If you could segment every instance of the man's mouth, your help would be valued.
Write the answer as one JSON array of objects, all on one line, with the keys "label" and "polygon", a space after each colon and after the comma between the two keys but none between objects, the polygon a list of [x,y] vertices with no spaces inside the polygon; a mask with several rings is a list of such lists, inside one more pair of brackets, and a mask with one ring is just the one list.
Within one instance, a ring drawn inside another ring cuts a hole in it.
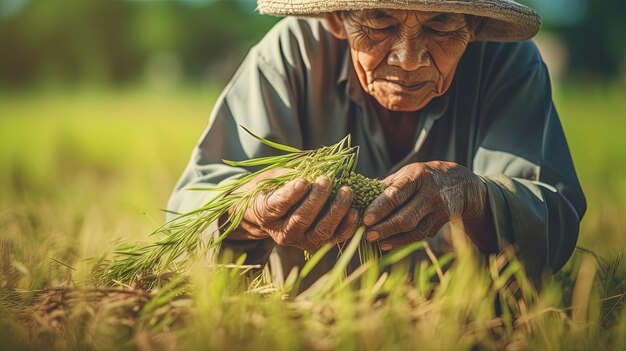
[{"label": "man's mouth", "polygon": [[429,81],[409,82],[398,80],[378,79],[379,81],[390,84],[391,85],[396,87],[400,87],[402,90],[415,91],[420,89],[425,86],[428,82]]}]

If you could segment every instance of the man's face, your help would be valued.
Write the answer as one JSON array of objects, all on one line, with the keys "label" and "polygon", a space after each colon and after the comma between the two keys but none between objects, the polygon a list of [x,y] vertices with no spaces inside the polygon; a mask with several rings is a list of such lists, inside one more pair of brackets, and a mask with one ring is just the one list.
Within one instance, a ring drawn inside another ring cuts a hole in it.
[{"label": "man's face", "polygon": [[345,12],[342,17],[352,55],[352,60],[361,85],[381,106],[394,111],[415,111],[421,109],[434,98],[445,93],[451,84],[457,65],[472,36],[464,14],[459,14],[398,10],[365,10]]}]

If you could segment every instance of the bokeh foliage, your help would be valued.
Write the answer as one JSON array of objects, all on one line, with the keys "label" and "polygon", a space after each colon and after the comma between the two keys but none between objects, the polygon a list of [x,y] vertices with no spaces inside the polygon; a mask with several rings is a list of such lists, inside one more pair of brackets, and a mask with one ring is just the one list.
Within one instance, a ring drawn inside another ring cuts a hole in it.
[{"label": "bokeh foliage", "polygon": [[[254,14],[251,0],[125,1],[101,0],[0,0],[0,311],[0,344],[7,348],[24,349],[25,344],[9,344],[15,340],[31,341],[28,334],[22,334],[20,317],[40,289],[90,283],[93,263],[113,248],[117,239],[143,240],[164,220],[161,212],[195,142],[206,125],[215,98],[247,50],[279,19]],[[419,300],[430,308],[413,310],[419,314],[437,312],[424,321],[419,333],[407,334],[406,313],[412,300],[397,296],[385,305],[355,304],[352,292],[314,304],[304,300],[302,318],[295,321],[293,305],[283,304],[279,292],[268,297],[241,293],[227,287],[240,283],[231,273],[212,275],[202,271],[194,277],[193,327],[183,331],[186,342],[197,348],[232,348],[231,340],[247,338],[241,347],[282,346],[287,350],[307,346],[303,338],[324,342],[319,333],[332,333],[340,347],[370,346],[373,350],[391,340],[420,340],[424,346],[433,336],[447,347],[466,324],[459,324],[458,306],[445,300]],[[579,244],[609,259],[626,249],[624,218],[626,211],[626,118],[625,88],[619,84],[573,85],[555,82],[555,99],[589,206],[581,227]],[[576,23],[564,25],[547,19],[544,27],[567,41],[569,77],[581,76],[605,79],[617,76],[624,67],[624,2],[619,0],[594,1],[580,0],[588,4],[586,15]],[[588,324],[563,323],[564,312],[540,313],[532,322],[548,333],[530,338],[529,350],[550,345],[567,349],[623,349],[626,313],[616,308],[614,321],[603,320],[607,310],[623,303],[624,275],[622,264],[620,272],[608,274],[600,266],[591,297]],[[559,277],[564,285],[543,291],[539,312],[568,306],[581,258],[577,253]],[[167,67],[179,65],[181,85],[169,90],[147,89],[138,83],[155,58]],[[464,272],[452,292],[465,304],[490,307],[475,295],[482,287],[476,274]],[[85,330],[97,336],[91,346],[103,342],[110,348],[133,348],[105,330],[87,330],[84,323],[64,334],[68,339]],[[104,300],[105,312],[94,315],[104,321],[120,305]],[[146,316],[163,306],[153,303],[140,314]],[[328,319],[328,311],[337,313],[331,326],[318,323]],[[65,347],[87,348],[73,339]],[[212,82],[200,88],[194,82],[208,80]],[[367,311],[367,315],[353,313],[356,307]],[[139,338],[145,332],[140,328],[134,331]],[[432,328],[432,320],[438,321],[436,333]],[[94,310],[79,307],[81,313]],[[152,324],[150,317],[140,323]],[[17,10],[7,10],[12,2]],[[88,89],[74,89],[87,84]]]},{"label": "bokeh foliage", "polygon": [[617,75],[626,73],[626,22],[624,18],[626,11],[626,2],[622,0],[524,0],[519,2],[525,3],[537,9],[543,16],[543,30],[554,33],[564,41],[568,56],[566,67],[569,76],[576,79],[589,81],[598,80],[609,80]]},{"label": "bokeh foliage", "polygon": [[95,81],[99,83],[124,83],[141,78],[144,66],[152,56],[164,52],[171,53],[180,61],[187,79],[198,80],[208,68],[235,55],[239,57],[279,19],[255,14],[249,0],[237,1],[164,1],[52,0],[20,0],[24,6],[17,12],[0,16],[0,49],[3,53],[0,57],[0,83],[6,86],[31,85],[50,80],[65,83],[81,83],[85,81]]},{"label": "bokeh foliage", "polygon": [[[193,81],[214,80],[222,82],[228,79],[245,53],[279,18],[256,14],[254,0],[88,0],[4,0],[0,13],[0,87],[32,86],[50,82],[68,84],[96,83],[101,84],[134,82],[142,79],[146,66],[158,55],[166,53],[180,66],[183,79]],[[626,64],[626,23],[623,19],[626,3],[621,0],[592,1],[588,0],[527,0],[521,1],[537,8],[544,16],[544,31],[559,36],[565,45],[568,77],[610,79],[624,72]],[[564,12],[577,3],[581,9],[575,20],[564,22],[552,14]]]}]

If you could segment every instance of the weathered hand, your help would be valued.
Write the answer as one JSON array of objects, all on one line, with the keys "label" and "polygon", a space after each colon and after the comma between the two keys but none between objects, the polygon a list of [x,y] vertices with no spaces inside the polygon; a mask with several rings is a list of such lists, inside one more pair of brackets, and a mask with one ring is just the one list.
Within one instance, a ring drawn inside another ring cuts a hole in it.
[{"label": "weathered hand", "polygon": [[[339,189],[336,197],[329,205],[328,200],[332,190],[332,185],[327,177],[319,177],[314,183],[310,184],[301,178],[289,182],[272,193],[257,197],[250,208],[246,211],[240,226],[230,234],[228,238],[238,240],[272,238],[277,244],[287,246],[294,246],[307,251],[314,251],[328,243],[338,243],[348,240],[356,230],[359,218],[358,211],[350,208],[353,196],[352,191],[346,187]],[[250,188],[263,179],[274,177],[288,170],[271,170],[260,175],[245,186]]]},{"label": "weathered hand", "polygon": [[[434,161],[433,162],[409,164],[382,181],[389,187],[367,207],[364,213],[364,224],[369,227],[365,238],[370,241],[377,241],[383,250],[395,249],[423,239],[427,237],[433,237],[447,221],[461,220],[465,223],[481,223],[485,215],[486,201],[486,187],[479,177],[466,168],[455,163]],[[474,233],[468,233],[473,240]]]}]

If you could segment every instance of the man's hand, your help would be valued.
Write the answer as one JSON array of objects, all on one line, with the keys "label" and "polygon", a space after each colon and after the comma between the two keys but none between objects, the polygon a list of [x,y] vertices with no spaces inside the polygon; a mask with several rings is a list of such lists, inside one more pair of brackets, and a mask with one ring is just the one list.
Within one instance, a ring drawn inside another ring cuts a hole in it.
[{"label": "man's hand", "polygon": [[409,164],[382,181],[388,188],[367,207],[364,213],[364,224],[369,227],[365,238],[370,241],[377,241],[383,250],[395,249],[426,238],[435,236],[441,227],[448,221],[462,220],[470,237],[479,247],[487,245],[479,235],[482,230],[486,209],[486,187],[479,177],[466,168],[454,163],[433,161],[435,162]]},{"label": "man's hand", "polygon": [[[244,217],[239,227],[228,236],[229,239],[239,240],[260,239],[271,237],[277,244],[287,246],[294,246],[307,251],[314,251],[328,243],[338,243],[348,240],[356,230],[359,218],[358,211],[350,208],[353,197],[352,190],[345,186],[338,190],[336,198],[329,204],[328,200],[332,190],[332,185],[327,177],[319,177],[314,183],[310,184],[304,179],[294,179],[272,193],[257,197],[250,208],[246,210]],[[289,170],[277,169],[262,173],[246,185],[244,190],[254,186],[262,180],[280,175]]]}]

